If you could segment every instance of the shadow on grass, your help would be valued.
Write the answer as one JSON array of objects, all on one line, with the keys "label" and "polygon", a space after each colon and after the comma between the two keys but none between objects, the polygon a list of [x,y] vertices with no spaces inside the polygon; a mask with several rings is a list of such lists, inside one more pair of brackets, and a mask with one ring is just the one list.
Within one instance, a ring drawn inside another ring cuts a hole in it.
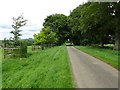
[{"label": "shadow on grass", "polygon": [[97,48],[108,49],[109,49],[113,50],[113,47],[108,46],[100,47],[102,46],[97,46]]},{"label": "shadow on grass", "polygon": [[3,58],[3,60],[16,59],[24,58],[28,58],[33,55],[32,53],[28,53],[27,56],[20,57],[20,56],[8,55]]},{"label": "shadow on grass", "polygon": [[92,46],[88,46],[90,47],[102,49],[108,49],[113,50],[114,49],[113,46],[106,46],[94,45],[90,45]]}]

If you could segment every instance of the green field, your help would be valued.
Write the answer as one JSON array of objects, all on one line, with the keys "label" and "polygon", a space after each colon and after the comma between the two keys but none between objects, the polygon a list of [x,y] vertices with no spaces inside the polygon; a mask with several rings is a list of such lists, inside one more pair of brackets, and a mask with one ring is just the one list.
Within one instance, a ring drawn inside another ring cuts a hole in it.
[{"label": "green field", "polygon": [[[115,68],[118,69],[118,51],[117,51],[110,49],[105,49],[96,47],[88,46],[74,46],[79,49],[80,49],[80,50],[85,52],[103,61],[109,64]],[[120,54],[120,53],[119,52],[119,54]]]},{"label": "green field", "polygon": [[67,53],[66,46],[60,46],[58,47],[50,48],[43,50],[32,51],[30,46],[28,49],[29,55],[29,57],[28,58],[16,59],[8,59],[3,61],[2,63],[2,67],[3,75],[2,82],[3,88],[39,88],[72,88],[73,86],[72,73],[70,68],[70,64],[68,60],[69,59]]}]

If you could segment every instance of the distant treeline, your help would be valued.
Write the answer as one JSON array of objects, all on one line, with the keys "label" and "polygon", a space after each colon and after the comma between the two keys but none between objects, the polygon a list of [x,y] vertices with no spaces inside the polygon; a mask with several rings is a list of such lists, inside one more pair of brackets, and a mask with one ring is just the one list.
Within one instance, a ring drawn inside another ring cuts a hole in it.
[{"label": "distant treeline", "polygon": [[[5,39],[4,40],[0,40],[0,46],[5,47],[5,44],[9,47],[13,46],[13,42],[15,42],[13,40]],[[28,46],[30,46],[34,44],[34,40],[31,38],[27,38],[29,39],[20,39],[20,42],[26,42]]]}]

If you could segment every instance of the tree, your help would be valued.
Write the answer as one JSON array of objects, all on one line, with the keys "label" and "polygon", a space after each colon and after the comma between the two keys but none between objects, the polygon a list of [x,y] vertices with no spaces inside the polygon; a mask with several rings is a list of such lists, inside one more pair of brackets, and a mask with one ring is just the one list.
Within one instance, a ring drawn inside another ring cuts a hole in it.
[{"label": "tree", "polygon": [[44,43],[48,44],[52,44],[57,42],[57,40],[56,33],[52,31],[53,30],[49,28],[51,27],[45,27],[47,28],[43,28],[43,30],[46,42]]},{"label": "tree", "polygon": [[44,27],[50,27],[51,28],[54,33],[55,31],[58,40],[57,43],[59,45],[63,44],[68,38],[68,33],[70,29],[69,29],[67,20],[69,19],[67,19],[68,17],[62,14],[53,14],[55,15],[51,15],[46,18],[44,23],[43,24]]},{"label": "tree", "polygon": [[[119,31],[120,25],[120,13],[120,2],[113,2],[115,3],[109,2],[98,2],[100,3],[94,2],[88,2],[82,5],[81,5],[73,10],[73,11],[70,15],[71,20],[70,24],[71,28],[71,32],[73,33],[73,37],[77,37],[79,40],[76,39],[76,41],[87,42],[88,44],[93,43],[100,43],[102,47],[105,43],[109,43],[115,39],[115,46],[114,48],[118,50],[120,49],[120,29]],[[80,33],[79,35],[77,34]]]},{"label": "tree", "polygon": [[115,44],[114,49],[119,50],[120,50],[120,23],[119,25],[120,21],[120,1],[116,2],[114,2],[109,4],[110,12],[111,16],[113,17],[112,20],[112,24],[114,28],[115,36]]},{"label": "tree", "polygon": [[43,31],[39,32],[41,33],[35,34],[34,35],[34,44],[39,45],[42,43],[43,43],[47,42],[45,41],[45,37]]},{"label": "tree", "polygon": [[9,40],[6,39],[8,38],[3,38],[5,39],[1,42],[5,45],[2,47],[7,47],[8,44],[9,46]]},{"label": "tree", "polygon": [[43,28],[40,32],[40,33],[34,35],[34,40],[35,44],[55,44],[57,41],[56,33],[52,31],[53,30],[49,27],[47,27]]},{"label": "tree", "polygon": [[70,29],[70,41],[74,43],[74,45],[80,45],[82,37],[80,28],[81,24],[80,26],[81,11],[81,6],[83,5],[81,5],[76,8],[71,12],[69,17],[68,18],[68,23],[69,21],[68,25]]},{"label": "tree", "polygon": [[19,45],[19,36],[21,36],[20,32],[23,31],[18,29],[21,28],[21,27],[26,25],[26,21],[28,20],[24,19],[25,18],[21,15],[16,18],[13,17],[13,22],[12,26],[14,30],[13,30],[9,33],[12,33],[14,36],[14,46]]},{"label": "tree", "polygon": [[87,3],[86,3],[82,5],[81,5],[73,10],[73,11],[70,15],[71,21],[72,19],[71,24],[72,24],[71,28],[72,32],[77,33],[74,36],[78,38],[76,42],[80,40],[82,44],[83,43],[88,44],[101,43],[102,48],[104,45],[104,43],[109,43],[110,39],[109,35],[112,35],[114,31],[113,30],[113,25],[111,24],[111,20],[112,18],[109,12],[109,7],[108,9],[109,3],[105,2],[106,3],[100,2],[102,3],[92,2],[94,3],[89,2]]},{"label": "tree", "polygon": [[[85,14],[83,10],[82,12],[83,12],[81,18],[81,23],[84,23],[82,24],[81,24],[81,28],[82,32],[87,34],[89,38],[91,35],[92,37],[90,38],[94,38],[100,43],[101,43],[102,48],[103,47],[105,42],[106,43],[110,40],[106,38],[109,36],[109,35],[111,31],[108,31],[111,29],[110,25],[110,21],[111,17],[109,13],[109,11],[108,4],[110,3],[91,3],[87,8]],[[86,9],[82,9],[84,10]]]}]

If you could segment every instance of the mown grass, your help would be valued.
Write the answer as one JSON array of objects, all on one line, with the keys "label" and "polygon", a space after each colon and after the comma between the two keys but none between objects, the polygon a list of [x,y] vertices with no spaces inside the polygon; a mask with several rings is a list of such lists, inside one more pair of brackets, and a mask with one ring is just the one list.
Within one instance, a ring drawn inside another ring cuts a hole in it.
[{"label": "mown grass", "polygon": [[[118,69],[118,51],[117,51],[110,49],[101,48],[89,46],[75,46],[76,48],[81,50],[82,51],[87,53],[103,61],[109,64],[115,68]],[[120,54],[120,53],[119,52],[119,54]]]},{"label": "mown grass", "polygon": [[72,88],[73,86],[72,78],[72,74],[70,68],[70,64],[68,60],[68,56],[67,54],[66,47],[64,46],[58,46],[60,47],[49,48],[51,49],[42,50],[32,51],[30,46],[28,49],[29,55],[29,57],[28,58],[14,59],[4,60],[2,64],[3,64],[2,67],[3,75],[2,82],[3,88],[38,88]]}]

